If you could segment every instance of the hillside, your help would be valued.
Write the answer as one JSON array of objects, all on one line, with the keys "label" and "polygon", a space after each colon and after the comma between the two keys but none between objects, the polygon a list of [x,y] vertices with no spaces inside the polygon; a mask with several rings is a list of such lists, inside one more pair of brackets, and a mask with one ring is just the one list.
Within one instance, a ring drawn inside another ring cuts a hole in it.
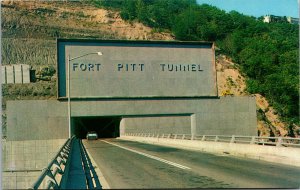
[{"label": "hillside", "polygon": [[[24,99],[56,99],[56,82],[55,75],[45,72],[45,68],[56,69],[56,38],[86,38],[109,39],[151,40],[175,40],[175,35],[169,31],[156,28],[152,28],[134,20],[125,20],[121,18],[121,12],[117,9],[107,9],[97,7],[93,4],[82,2],[39,2],[5,1],[1,3],[2,5],[2,24],[2,64],[14,64],[23,63],[31,65],[40,74],[45,76],[49,75],[50,79],[46,81],[41,80],[31,84],[25,85],[3,85],[3,103],[2,107],[4,111],[2,116],[5,130],[6,107],[5,100]],[[220,95],[232,95],[239,96],[248,95],[246,83],[248,77],[241,72],[240,66],[234,62],[220,50],[216,58],[218,77],[218,87]],[[291,124],[280,121],[279,117],[274,108],[270,106],[267,100],[262,96],[258,94],[254,94],[257,98],[257,107],[259,119],[258,124],[260,135],[267,136],[271,135],[280,136],[285,136],[289,133],[289,127]],[[300,129],[297,125],[293,125],[292,131]]]},{"label": "hillside", "polygon": [[[287,123],[288,135],[294,136],[295,124],[299,124],[299,70],[297,69],[299,65],[299,26],[296,24],[291,24],[283,20],[276,22],[268,23],[264,23],[262,19],[244,15],[234,11],[227,13],[215,7],[204,4],[199,6],[195,0],[154,0],[150,1],[142,0],[122,1],[118,3],[110,1],[91,0],[91,3],[97,6],[112,9],[121,10],[120,14],[123,19],[130,21],[138,21],[162,31],[166,30],[172,32],[177,40],[182,40],[215,41],[220,53],[224,54],[231,58],[246,77],[246,90],[252,94],[260,94],[267,98],[270,105],[276,109],[273,113],[279,117]],[[261,118],[265,118],[265,114],[263,110],[257,112],[262,114]]]},{"label": "hillside", "polygon": [[[239,96],[252,95],[247,91],[246,84],[246,80],[244,75],[239,69],[237,64],[224,55],[218,55],[216,58],[216,63],[218,86],[218,91],[220,96],[232,95],[233,96]],[[258,120],[257,126],[260,136],[287,136],[289,132],[288,125],[288,123],[282,121],[279,116],[276,110],[271,106],[266,98],[259,94],[251,94],[256,97],[257,112]],[[293,126],[294,130],[299,132],[300,127],[295,125]]]}]

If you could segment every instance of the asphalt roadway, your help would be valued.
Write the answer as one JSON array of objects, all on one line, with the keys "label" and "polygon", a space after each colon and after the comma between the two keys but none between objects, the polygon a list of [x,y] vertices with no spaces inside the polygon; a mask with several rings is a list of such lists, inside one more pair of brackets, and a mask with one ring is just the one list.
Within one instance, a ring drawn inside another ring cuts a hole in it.
[{"label": "asphalt roadway", "polygon": [[86,142],[86,148],[103,174],[111,189],[126,189],[163,188],[285,188],[300,189],[300,167],[294,167],[286,165],[282,165],[258,160],[234,157],[229,155],[217,155],[200,152],[147,144],[140,143],[115,139],[97,139],[99,140]]}]

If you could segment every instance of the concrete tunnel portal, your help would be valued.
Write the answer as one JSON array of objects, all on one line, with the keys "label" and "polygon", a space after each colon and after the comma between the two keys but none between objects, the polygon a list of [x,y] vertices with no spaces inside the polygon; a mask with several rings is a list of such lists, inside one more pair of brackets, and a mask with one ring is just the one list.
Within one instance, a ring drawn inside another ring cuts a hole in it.
[{"label": "concrete tunnel portal", "polygon": [[121,117],[106,117],[100,116],[98,117],[72,117],[72,128],[73,133],[77,138],[84,139],[86,138],[86,134],[90,131],[96,131],[98,135],[98,138],[115,138],[120,136],[120,125]]}]

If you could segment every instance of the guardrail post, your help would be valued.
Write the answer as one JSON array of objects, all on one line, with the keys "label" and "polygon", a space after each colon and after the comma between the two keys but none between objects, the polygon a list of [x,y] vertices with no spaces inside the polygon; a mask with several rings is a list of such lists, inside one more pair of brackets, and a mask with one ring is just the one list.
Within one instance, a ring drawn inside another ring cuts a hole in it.
[{"label": "guardrail post", "polygon": [[191,140],[195,140],[193,139],[195,138],[193,134],[191,137]]},{"label": "guardrail post", "polygon": [[232,137],[230,141],[230,143],[235,143],[235,136],[233,134]]},{"label": "guardrail post", "polygon": [[177,139],[177,134],[175,134],[174,139]]},{"label": "guardrail post", "polygon": [[169,139],[171,136],[171,134],[168,134],[167,138]]},{"label": "guardrail post", "polygon": [[218,138],[220,137],[216,136],[214,141],[216,142],[220,139]]},{"label": "guardrail post", "polygon": [[282,137],[279,137],[277,142],[276,145],[277,146],[282,146]]},{"label": "guardrail post", "polygon": [[184,141],[185,137],[185,134],[183,134],[182,138]]},{"label": "guardrail post", "polygon": [[250,144],[255,144],[255,136],[252,136],[251,139]]},{"label": "guardrail post", "polygon": [[49,176],[48,183],[48,187],[47,188],[48,190],[50,186],[54,187],[56,190],[58,188],[58,184],[55,178],[55,176],[54,176],[49,168],[45,169],[47,170],[47,176]]},{"label": "guardrail post", "polygon": [[55,180],[51,178],[49,178],[47,182],[47,189],[50,189],[52,187],[54,189],[58,189],[59,187]]},{"label": "guardrail post", "polygon": [[162,134],[162,138],[164,138],[164,134]]},{"label": "guardrail post", "polygon": [[[58,173],[62,175],[68,173],[68,166],[71,155],[70,155],[72,143],[74,138],[75,140],[75,136],[72,136],[74,137],[68,139],[60,149],[56,155],[48,165],[47,168],[43,169],[42,173],[34,183],[29,189],[39,189],[40,185],[44,182],[46,182],[47,187],[45,188],[48,189],[51,187],[55,189],[58,189],[62,187],[63,186],[61,186],[63,182],[62,180],[58,182],[56,179],[56,176]],[[61,166],[64,165],[64,167]]]},{"label": "guardrail post", "polygon": [[157,134],[157,138],[159,138],[159,134]]}]

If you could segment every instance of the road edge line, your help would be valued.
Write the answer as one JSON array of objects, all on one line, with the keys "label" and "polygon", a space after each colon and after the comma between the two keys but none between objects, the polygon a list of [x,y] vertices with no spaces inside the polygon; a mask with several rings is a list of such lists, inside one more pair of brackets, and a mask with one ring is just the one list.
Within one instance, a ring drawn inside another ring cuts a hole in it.
[{"label": "road edge line", "polygon": [[126,150],[129,151],[133,152],[137,154],[142,155],[149,158],[165,163],[178,168],[182,169],[186,170],[185,169],[189,170],[192,169],[188,167],[171,161],[155,156],[145,153],[129,148],[113,143],[103,140],[100,141],[107,143],[108,144],[110,144]]}]

